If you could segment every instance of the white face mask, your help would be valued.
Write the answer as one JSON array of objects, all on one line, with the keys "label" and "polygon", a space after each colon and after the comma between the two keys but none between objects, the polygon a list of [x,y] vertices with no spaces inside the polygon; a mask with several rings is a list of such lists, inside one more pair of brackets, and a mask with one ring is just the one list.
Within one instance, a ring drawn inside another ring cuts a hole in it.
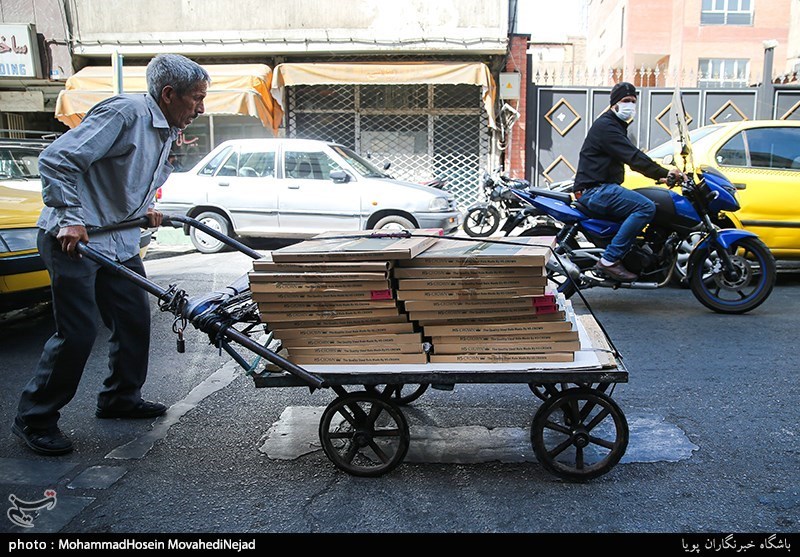
[{"label": "white face mask", "polygon": [[632,121],[636,114],[636,107],[635,103],[631,102],[624,103],[618,103],[616,115],[622,120],[628,122]]}]

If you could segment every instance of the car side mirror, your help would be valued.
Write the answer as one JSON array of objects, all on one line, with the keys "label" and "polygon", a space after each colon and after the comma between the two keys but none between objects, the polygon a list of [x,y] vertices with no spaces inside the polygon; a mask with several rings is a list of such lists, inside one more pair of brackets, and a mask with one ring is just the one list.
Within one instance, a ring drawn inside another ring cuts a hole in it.
[{"label": "car side mirror", "polygon": [[674,165],[674,155],[670,154],[669,154],[664,157],[662,162],[664,166],[669,166]]},{"label": "car side mirror", "polygon": [[334,183],[345,183],[349,182],[351,178],[349,174],[343,170],[334,170],[336,171],[331,171],[329,175],[331,179]]}]

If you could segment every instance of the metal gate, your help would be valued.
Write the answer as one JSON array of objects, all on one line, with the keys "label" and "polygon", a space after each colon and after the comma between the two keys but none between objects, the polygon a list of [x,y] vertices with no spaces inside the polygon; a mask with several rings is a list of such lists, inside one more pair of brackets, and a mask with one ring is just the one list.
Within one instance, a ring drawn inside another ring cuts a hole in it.
[{"label": "metal gate", "polygon": [[[590,126],[597,117],[608,108],[610,88],[574,87],[559,86],[547,87],[533,86],[528,92],[528,130],[534,131],[532,138],[529,131],[527,177],[535,186],[544,187],[554,182],[574,178],[578,163],[580,149]],[[731,89],[681,89],[682,97],[689,119],[689,129],[717,123],[755,119],[758,112],[759,90],[735,88]],[[671,139],[668,115],[673,93],[673,88],[640,88],[637,106],[637,116],[629,130],[629,136],[638,147],[646,151]],[[800,120],[800,87],[776,87],[772,100],[772,118]]]},{"label": "metal gate", "polygon": [[490,137],[487,118],[482,106],[480,88],[473,85],[420,85],[301,85],[288,87],[287,136],[333,141],[349,147],[369,158],[381,169],[385,163],[391,163],[388,173],[396,178],[416,182],[423,182],[436,178],[448,179],[448,190],[453,192],[462,208],[472,202],[478,195],[480,176],[488,158]]}]

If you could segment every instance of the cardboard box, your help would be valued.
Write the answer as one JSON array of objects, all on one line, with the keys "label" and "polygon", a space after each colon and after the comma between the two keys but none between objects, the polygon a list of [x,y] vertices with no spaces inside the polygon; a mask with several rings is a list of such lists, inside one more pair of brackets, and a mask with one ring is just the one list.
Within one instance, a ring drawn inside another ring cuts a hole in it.
[{"label": "cardboard box", "polygon": [[477,335],[473,336],[467,335],[435,336],[430,337],[430,340],[433,345],[442,344],[452,344],[468,342],[471,343],[501,343],[511,344],[522,341],[539,342],[556,342],[575,341],[579,340],[579,335],[577,330],[558,332],[529,334],[521,335]]},{"label": "cardboard box", "polygon": [[302,242],[273,251],[272,260],[277,263],[305,262],[318,261],[324,262],[333,261],[381,261],[408,260],[418,255],[434,244],[443,234],[442,229],[417,229],[406,232],[364,231],[344,232],[328,232]]},{"label": "cardboard box", "polygon": [[283,337],[276,333],[275,337],[281,340],[284,346],[291,347],[346,346],[354,347],[359,346],[367,346],[410,345],[420,345],[423,341],[422,334],[418,332],[412,333],[384,334],[376,334],[368,336],[342,336],[332,335],[325,337]]},{"label": "cardboard box", "polygon": [[318,364],[337,365],[360,364],[426,364],[429,356],[425,353],[417,354],[392,354],[370,355],[293,355],[290,351],[288,359],[292,362],[298,365],[311,365]]},{"label": "cardboard box", "polygon": [[539,313],[520,316],[496,316],[489,319],[485,317],[469,317],[461,318],[413,320],[413,321],[423,327],[426,335],[431,335],[428,331],[430,327],[445,325],[484,325],[488,324],[505,325],[511,325],[522,322],[565,322],[566,314],[562,309],[554,312]]},{"label": "cardboard box", "polygon": [[498,241],[479,241],[444,237],[426,250],[409,261],[398,262],[398,265],[405,267],[456,267],[487,266],[494,267],[521,266],[544,267],[552,254],[551,248],[555,247],[555,237],[513,237]]},{"label": "cardboard box", "polygon": [[367,272],[374,273],[384,273],[389,271],[393,266],[392,261],[358,262],[325,262],[303,263],[275,263],[274,261],[266,259],[262,259],[253,261],[253,267],[254,271],[272,272],[279,273],[301,273],[310,272],[339,273]]},{"label": "cardboard box", "polygon": [[435,311],[469,310],[477,308],[515,308],[522,309],[540,307],[551,307],[556,305],[556,296],[552,295],[517,297],[502,299],[478,300],[411,300],[403,302],[406,312]]},{"label": "cardboard box", "polygon": [[309,347],[293,346],[286,346],[290,354],[296,356],[305,356],[346,355],[366,355],[370,356],[374,355],[403,354],[423,354],[424,350],[421,342],[416,344],[398,344],[363,346],[336,345]]},{"label": "cardboard box", "polygon": [[506,299],[523,296],[529,296],[544,295],[546,291],[545,287],[531,287],[529,288],[511,288],[491,290],[485,290],[470,288],[465,289],[443,290],[409,290],[396,292],[397,299],[402,301],[419,300],[483,300]]},{"label": "cardboard box", "polygon": [[467,342],[448,344],[433,343],[433,353],[438,355],[447,354],[497,354],[520,353],[525,354],[555,352],[567,352],[580,350],[580,344],[578,340],[558,342],[528,342],[521,338],[519,343],[504,343],[492,342],[488,343],[476,342]]},{"label": "cardboard box", "polygon": [[411,278],[422,279],[444,279],[473,277],[477,278],[482,277],[496,278],[507,277],[546,276],[546,271],[544,267],[489,267],[462,266],[458,267],[397,267],[391,271],[395,278],[407,279]]},{"label": "cardboard box", "polygon": [[[345,318],[331,317],[321,320],[305,321],[301,320],[285,321],[281,321],[275,322],[275,327],[279,327],[285,329],[293,329],[305,327],[312,328],[327,328],[333,326],[343,326],[362,325],[383,324],[409,322],[407,316],[403,314],[401,315],[396,315],[376,317],[372,316],[359,318]],[[273,326],[267,321],[268,330],[274,330]]]},{"label": "cardboard box", "polygon": [[485,322],[491,322],[497,317],[517,317],[516,321],[524,321],[529,317],[535,315],[556,313],[558,310],[557,306],[537,307],[530,306],[522,308],[505,307],[491,308],[484,307],[464,309],[446,310],[422,311],[408,312],[409,320],[424,323],[440,320],[442,321],[471,319],[482,320]]},{"label": "cardboard box", "polygon": [[261,320],[274,325],[275,322],[292,321],[315,321],[331,319],[331,320],[361,318],[375,318],[401,315],[399,309],[395,308],[387,308],[385,309],[370,309],[322,311],[306,311],[277,313],[260,311],[260,316]]},{"label": "cardboard box", "polygon": [[323,272],[287,272],[283,273],[271,272],[252,272],[248,273],[248,277],[251,284],[255,283],[270,282],[299,282],[306,283],[310,282],[327,283],[375,281],[387,281],[389,278],[389,271],[381,272],[357,272],[341,273],[333,272],[329,273]]},{"label": "cardboard box", "polygon": [[526,354],[481,354],[439,355],[431,354],[429,357],[431,363],[528,363],[573,362],[575,358],[574,352],[554,352],[552,353]]},{"label": "cardboard box", "polygon": [[397,308],[397,302],[392,299],[387,300],[351,300],[327,302],[323,301],[289,302],[279,302],[275,303],[256,300],[258,303],[258,310],[263,313],[282,313],[296,311],[334,311],[345,310],[376,309]]},{"label": "cardboard box", "polygon": [[554,321],[534,321],[511,323],[502,323],[488,324],[484,323],[468,324],[450,324],[430,326],[425,327],[424,332],[425,336],[476,336],[507,335],[521,335],[571,331],[576,329],[574,323],[562,319]]},{"label": "cardboard box", "polygon": [[400,323],[373,323],[354,325],[339,325],[315,328],[299,327],[286,327],[282,325],[273,329],[274,337],[285,341],[290,338],[324,338],[348,336],[383,335],[405,334],[415,332],[415,325],[409,321]]},{"label": "cardboard box", "polygon": [[325,291],[317,292],[313,291],[299,292],[273,292],[265,293],[252,291],[252,286],[251,284],[252,299],[257,302],[278,303],[284,302],[295,303],[299,303],[304,302],[308,303],[317,301],[326,302],[354,301],[394,300],[394,295],[393,290],[389,289],[360,291]]},{"label": "cardboard box", "polygon": [[455,290],[472,289],[481,290],[514,289],[537,287],[544,288],[547,284],[547,276],[530,276],[528,277],[502,277],[498,278],[484,277],[470,277],[446,279],[401,279],[397,280],[399,290]]},{"label": "cardboard box", "polygon": [[325,293],[367,291],[378,291],[391,290],[391,285],[388,280],[378,281],[342,282],[341,283],[333,282],[324,283],[320,282],[305,283],[303,282],[250,282],[250,288],[251,292],[265,293],[280,292],[286,292],[305,293],[312,292],[316,293],[323,292]]}]

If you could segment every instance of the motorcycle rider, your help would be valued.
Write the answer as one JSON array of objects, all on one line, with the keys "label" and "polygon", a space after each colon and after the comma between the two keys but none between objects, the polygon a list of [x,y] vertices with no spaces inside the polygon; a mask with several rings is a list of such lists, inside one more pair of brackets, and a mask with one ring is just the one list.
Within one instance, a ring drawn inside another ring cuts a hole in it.
[{"label": "motorcycle rider", "polygon": [[600,115],[592,125],[582,146],[575,180],[574,191],[581,204],[594,213],[616,220],[624,219],[618,231],[595,266],[595,271],[618,281],[631,282],[638,276],[625,268],[621,260],[629,250],[636,237],[655,215],[655,203],[637,192],[622,187],[626,164],[636,171],[662,183],[666,182],[668,174],[683,179],[683,173],[677,169],[668,170],[654,161],[632,143],[627,134],[627,130],[636,113],[637,91],[632,83],[620,82],[613,86],[610,95],[610,108]]}]

